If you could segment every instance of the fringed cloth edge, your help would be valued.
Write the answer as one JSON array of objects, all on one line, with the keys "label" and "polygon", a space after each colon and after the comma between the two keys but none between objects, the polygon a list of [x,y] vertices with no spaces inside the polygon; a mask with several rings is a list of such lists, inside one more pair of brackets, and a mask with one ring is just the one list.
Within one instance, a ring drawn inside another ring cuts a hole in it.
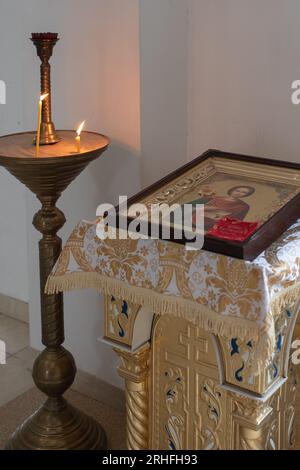
[{"label": "fringed cloth edge", "polygon": [[275,295],[271,301],[270,309],[272,314],[276,317],[281,313],[283,309],[288,307],[292,308],[293,305],[295,305],[294,309],[297,315],[300,303],[300,281],[290,286],[282,289],[280,292]]},{"label": "fringed cloth edge", "polygon": [[[144,288],[127,285],[125,282],[113,279],[95,272],[74,272],[65,274],[61,276],[49,276],[46,286],[45,291],[49,295],[65,291],[71,291],[90,288],[98,291],[106,295],[110,295],[127,300],[133,303],[149,309],[154,313],[160,315],[167,314],[184,319],[198,326],[206,331],[229,339],[237,337],[243,340],[251,340],[257,344],[254,350],[253,365],[259,371],[268,366],[274,352],[275,344],[275,338],[273,338],[258,325],[248,319],[222,315],[217,313],[205,306],[193,301],[179,297],[163,294]],[[281,298],[276,300],[278,305],[282,306],[283,302]],[[292,294],[289,290],[289,299],[292,299]],[[298,288],[300,294],[300,282]]]}]

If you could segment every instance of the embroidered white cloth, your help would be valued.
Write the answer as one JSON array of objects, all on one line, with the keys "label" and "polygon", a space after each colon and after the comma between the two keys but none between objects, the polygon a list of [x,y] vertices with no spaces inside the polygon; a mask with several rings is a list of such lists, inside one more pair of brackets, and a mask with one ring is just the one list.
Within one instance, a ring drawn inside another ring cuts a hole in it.
[{"label": "embroidered white cloth", "polygon": [[76,227],[69,238],[47,283],[46,292],[50,294],[60,291],[87,288],[95,288],[104,293],[125,299],[146,307],[158,314],[169,314],[183,317],[197,324],[208,331],[231,338],[235,336],[253,341],[256,345],[258,366],[265,365],[273,353],[275,346],[274,324],[283,309],[288,309],[298,300],[300,291],[300,220],[253,262],[244,261],[205,251],[187,251],[183,245],[157,240],[100,240],[96,234],[96,224],[82,221]]}]

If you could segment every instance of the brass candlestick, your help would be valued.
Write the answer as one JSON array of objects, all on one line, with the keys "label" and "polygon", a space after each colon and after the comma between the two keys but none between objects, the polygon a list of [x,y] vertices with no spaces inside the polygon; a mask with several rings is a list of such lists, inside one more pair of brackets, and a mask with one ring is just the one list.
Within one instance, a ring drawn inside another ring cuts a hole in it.
[{"label": "brass candlestick", "polygon": [[33,33],[31,38],[37,49],[37,53],[42,62],[41,65],[41,95],[48,94],[43,103],[42,114],[41,132],[40,145],[47,145],[54,144],[60,141],[60,138],[56,132],[55,127],[52,121],[51,110],[51,69],[49,61],[52,55],[54,46],[59,39],[57,33]]},{"label": "brass candlestick", "polygon": [[42,341],[46,348],[35,361],[33,371],[33,378],[36,385],[47,397],[45,404],[19,427],[5,447],[12,450],[58,450],[63,449],[100,450],[106,447],[106,436],[101,426],[95,421],[67,403],[62,394],[73,384],[76,368],[73,356],[61,345],[64,341],[63,294],[48,295],[44,293],[46,281],[54,266],[61,251],[61,239],[56,235],[65,223],[65,216],[56,206],[56,202],[67,187],[84,169],[92,161],[101,155],[106,149],[109,143],[107,138],[98,134],[87,132],[83,133],[81,153],[77,154],[73,131],[60,131],[63,140],[55,146],[40,149],[40,158],[36,158],[32,141],[33,133],[24,133],[0,138],[0,164],[35,194],[43,206],[34,217],[33,226],[44,235],[39,243],[42,332]]}]

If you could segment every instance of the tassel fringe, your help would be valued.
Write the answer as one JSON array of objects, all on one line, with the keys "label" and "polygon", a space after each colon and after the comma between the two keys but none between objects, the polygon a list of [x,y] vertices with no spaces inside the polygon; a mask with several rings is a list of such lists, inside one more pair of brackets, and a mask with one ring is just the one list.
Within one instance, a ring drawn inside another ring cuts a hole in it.
[{"label": "tassel fringe", "polygon": [[[218,314],[204,305],[179,297],[158,293],[145,288],[129,286],[124,282],[107,277],[94,272],[74,272],[60,276],[49,276],[44,292],[51,295],[59,292],[90,288],[94,289],[106,295],[111,295],[117,298],[123,298],[135,304],[140,305],[160,315],[167,314],[184,319],[211,333],[228,338],[238,337],[242,340],[251,340],[256,343],[255,354],[253,362],[259,371],[269,365],[275,346],[275,340],[267,332],[263,332],[259,325],[247,319],[222,315]],[[271,307],[272,315],[277,315],[282,309],[291,305],[299,298],[300,290],[300,283],[284,291],[273,300]]]},{"label": "tassel fringe", "polygon": [[[291,308],[292,310],[296,303],[297,304],[300,303],[300,282],[281,290],[278,294],[277,293],[271,301],[270,310],[274,317],[276,317],[280,315],[283,309]],[[298,309],[296,306],[296,314]]]}]

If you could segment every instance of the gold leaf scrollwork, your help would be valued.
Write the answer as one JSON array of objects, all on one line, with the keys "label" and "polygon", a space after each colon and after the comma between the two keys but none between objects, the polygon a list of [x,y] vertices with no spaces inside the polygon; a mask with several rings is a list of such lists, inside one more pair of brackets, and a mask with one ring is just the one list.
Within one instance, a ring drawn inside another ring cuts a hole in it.
[{"label": "gold leaf scrollwork", "polygon": [[219,438],[217,432],[220,426],[222,418],[222,406],[220,401],[221,393],[216,385],[211,380],[207,380],[203,385],[203,390],[201,394],[201,398],[207,403],[207,413],[212,425],[203,424],[203,428],[201,433],[203,440],[203,449],[208,450],[216,450],[220,448]]},{"label": "gold leaf scrollwork", "polygon": [[276,417],[272,422],[269,428],[269,431],[267,435],[267,439],[266,450],[277,450],[278,435],[279,423],[279,419],[277,415]]},{"label": "gold leaf scrollwork", "polygon": [[286,403],[288,403],[288,408],[287,406],[285,421],[286,419],[286,449],[293,449],[295,445],[296,437],[296,411],[295,406],[298,387],[297,389],[298,381],[296,367],[290,364],[289,373],[289,377],[287,385]]},{"label": "gold leaf scrollwork", "polygon": [[166,406],[169,414],[165,428],[167,435],[168,448],[171,450],[178,450],[183,449],[183,444],[184,426],[185,422],[184,417],[179,413],[178,402],[180,402],[184,396],[184,385],[182,373],[180,368],[170,368],[165,371],[165,377],[169,379],[165,386]]}]

